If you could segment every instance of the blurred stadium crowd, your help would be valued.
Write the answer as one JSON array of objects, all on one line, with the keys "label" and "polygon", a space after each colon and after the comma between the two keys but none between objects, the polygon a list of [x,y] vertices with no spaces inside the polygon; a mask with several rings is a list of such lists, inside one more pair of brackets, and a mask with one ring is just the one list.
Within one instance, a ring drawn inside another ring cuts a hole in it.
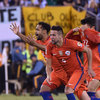
[{"label": "blurred stadium crowd", "polygon": [[[21,91],[22,93],[26,93],[26,89],[28,93],[28,91],[33,91],[31,92],[35,91],[35,93],[38,92],[42,83],[46,77],[45,68],[45,61],[40,57],[41,55],[41,51],[40,51],[34,47],[30,46],[29,47],[27,51],[25,43],[22,40],[18,39],[16,39],[14,44],[15,44],[13,49],[12,50],[11,54],[10,51],[8,44],[5,44],[4,47],[3,51],[1,56],[4,55],[4,51],[6,50],[7,56],[8,60],[7,58],[8,70],[8,79],[10,80],[6,81],[9,83],[9,93],[13,93],[17,95],[20,95]],[[4,67],[5,69],[4,65],[1,64],[0,71],[0,93],[5,92],[4,90],[5,88],[5,74]],[[36,88],[33,88],[34,87]]]},{"label": "blurred stadium crowd", "polygon": [[[37,48],[30,46],[29,45],[27,50],[26,47],[25,43],[21,40],[18,39],[14,41],[14,47],[11,52],[7,44],[4,45],[4,47],[6,50],[7,55],[8,59],[7,61],[8,65],[8,73],[9,93],[12,93],[18,95],[23,94],[24,96],[26,92],[30,93],[30,95],[39,95],[39,90],[42,83],[46,77],[45,69],[46,63],[42,56],[42,55],[41,51]],[[100,0],[0,0],[0,8],[4,7],[19,6],[31,6],[38,7],[42,8],[46,6],[46,5],[51,6],[73,6],[75,9],[77,5],[78,6],[82,7],[92,12],[98,16],[100,16]],[[4,68],[0,60],[0,93],[5,93],[5,75]],[[21,23],[22,25],[22,30],[21,30],[23,34],[25,34],[24,27],[24,22],[23,19]],[[0,55],[0,58],[2,58],[3,51]],[[57,92],[55,91],[53,92],[57,94]]]},{"label": "blurred stadium crowd", "polygon": [[0,0],[0,8],[4,7],[17,6],[33,6],[42,8],[46,6],[46,5],[51,6],[73,6],[73,7],[77,6],[81,6],[92,12],[96,14],[99,14],[100,12],[100,1],[98,0]]}]

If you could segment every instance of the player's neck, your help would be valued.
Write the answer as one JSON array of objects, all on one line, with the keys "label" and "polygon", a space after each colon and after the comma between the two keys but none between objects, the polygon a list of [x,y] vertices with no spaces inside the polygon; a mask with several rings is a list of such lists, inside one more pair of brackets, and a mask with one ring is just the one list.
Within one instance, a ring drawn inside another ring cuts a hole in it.
[{"label": "player's neck", "polygon": [[47,35],[45,35],[42,40],[42,42],[46,41],[47,40],[49,36]]},{"label": "player's neck", "polygon": [[61,47],[63,44],[63,38],[62,38],[58,41],[57,46],[57,47]]}]

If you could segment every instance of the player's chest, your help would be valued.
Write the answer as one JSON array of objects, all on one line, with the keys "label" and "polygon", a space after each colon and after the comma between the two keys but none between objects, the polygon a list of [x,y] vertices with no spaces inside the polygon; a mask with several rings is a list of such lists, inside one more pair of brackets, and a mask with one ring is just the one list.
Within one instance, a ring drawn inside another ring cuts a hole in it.
[{"label": "player's chest", "polygon": [[63,57],[70,57],[72,54],[72,50],[68,48],[64,47],[60,48],[54,48],[52,51],[52,55],[59,58],[59,59]]},{"label": "player's chest", "polygon": [[89,47],[90,43],[90,41],[89,41],[87,36],[83,33],[82,35],[81,33],[81,38],[82,44],[83,42],[85,46]]}]

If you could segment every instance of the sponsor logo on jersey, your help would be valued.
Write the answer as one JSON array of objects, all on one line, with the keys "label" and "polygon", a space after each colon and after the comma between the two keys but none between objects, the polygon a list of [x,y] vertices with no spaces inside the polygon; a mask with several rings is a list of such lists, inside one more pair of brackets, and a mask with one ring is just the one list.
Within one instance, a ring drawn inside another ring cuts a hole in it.
[{"label": "sponsor logo on jersey", "polygon": [[71,53],[70,51],[66,51],[65,53],[68,57]]},{"label": "sponsor logo on jersey", "polygon": [[63,61],[61,62],[66,63],[66,60],[64,59],[61,60]]},{"label": "sponsor logo on jersey", "polygon": [[59,51],[59,55],[62,56],[63,54],[63,52],[61,51]]},{"label": "sponsor logo on jersey", "polygon": [[76,44],[81,47],[82,47],[82,44],[79,42]]}]

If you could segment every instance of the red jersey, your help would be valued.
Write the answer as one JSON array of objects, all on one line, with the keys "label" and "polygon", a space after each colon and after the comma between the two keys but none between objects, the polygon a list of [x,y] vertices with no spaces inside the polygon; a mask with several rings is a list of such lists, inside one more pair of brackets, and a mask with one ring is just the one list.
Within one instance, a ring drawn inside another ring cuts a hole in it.
[{"label": "red jersey", "polygon": [[76,33],[72,30],[74,29],[70,30],[66,35],[65,38],[71,39],[79,41],[81,41],[80,36],[79,34],[75,35],[73,34]]},{"label": "red jersey", "polygon": [[[48,39],[43,42],[41,40],[37,40],[36,42],[42,45],[43,45],[47,46],[50,41],[51,41],[50,37],[48,38],[46,38]],[[42,51],[43,56],[45,57],[45,53],[46,52]]]},{"label": "red jersey", "polygon": [[47,45],[51,40],[49,36],[47,39],[47,41],[46,39],[43,43],[41,40],[37,40],[36,42],[42,45]]},{"label": "red jersey", "polygon": [[[79,31],[81,39],[81,40],[86,46],[91,48],[92,52],[92,67],[94,71],[95,69],[98,70],[98,67],[100,71],[100,33],[94,30],[90,29],[86,29],[83,33],[81,30]],[[84,56],[84,63],[87,67],[88,65],[87,57],[85,54]]]},{"label": "red jersey", "polygon": [[84,47],[85,46],[81,43],[74,40],[66,39],[64,39],[63,45],[61,47],[57,47],[57,46],[51,43],[50,42],[47,46],[46,57],[49,58],[53,59],[52,64],[53,64],[52,68],[54,71],[59,70],[60,70],[60,68],[64,69],[66,72],[71,73],[75,70],[78,69],[83,69],[83,66],[79,57],[77,53],[77,51],[83,51]]},{"label": "red jersey", "polygon": [[86,29],[83,33],[81,29],[79,31],[80,34],[79,34],[81,38],[81,40],[88,48],[88,45],[91,49],[92,46],[97,44],[100,43],[100,33],[92,29],[88,29],[90,28]]},{"label": "red jersey", "polygon": [[[79,40],[79,36],[80,38],[83,44],[84,42],[85,46],[90,47],[92,51],[92,65],[94,70],[96,67],[97,71],[99,67],[100,69],[100,33],[99,32],[92,29],[88,29],[90,28],[86,29],[83,33],[81,29],[79,31],[79,35],[73,35],[73,31],[70,31],[66,36],[66,38],[74,39]],[[84,65],[87,66],[88,66],[88,62],[86,54],[84,54]],[[87,67],[86,68],[87,70]]]}]

